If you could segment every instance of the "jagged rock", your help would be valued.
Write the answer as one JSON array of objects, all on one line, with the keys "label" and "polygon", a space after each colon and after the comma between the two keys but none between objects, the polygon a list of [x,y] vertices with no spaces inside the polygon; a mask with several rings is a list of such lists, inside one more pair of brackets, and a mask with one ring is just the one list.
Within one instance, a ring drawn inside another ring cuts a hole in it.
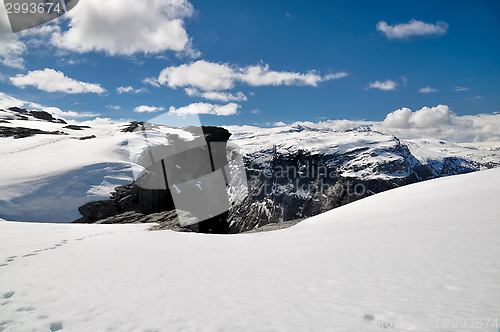
[{"label": "jagged rock", "polygon": [[0,118],[0,123],[11,123],[11,122],[1,119]]},{"label": "jagged rock", "polygon": [[145,122],[134,121],[132,122],[121,130],[121,132],[133,132],[138,128],[143,126]]},{"label": "jagged rock", "polygon": [[52,115],[44,111],[30,111],[30,114],[34,117],[38,119],[40,119],[52,122],[52,121],[56,120],[52,117]]},{"label": "jagged rock", "polygon": [[80,130],[89,129],[92,127],[88,126],[72,125],[68,125],[62,128],[74,130]]},{"label": "jagged rock", "polygon": [[0,137],[13,137],[16,139],[20,138],[24,138],[32,136],[39,134],[60,135],[67,135],[69,134],[59,131],[55,131],[49,132],[37,129],[28,128],[20,127],[6,127],[0,126]]},{"label": "jagged rock", "polygon": [[72,139],[85,140],[97,138],[96,137],[95,135],[89,135],[91,136],[76,137],[72,137]]},{"label": "jagged rock", "polygon": [[37,119],[43,120],[45,121],[57,123],[66,124],[67,123],[63,119],[55,118],[49,113],[44,111],[28,110],[17,107],[10,107],[9,110],[16,113],[18,120],[28,120],[27,116],[31,116]]},{"label": "jagged rock", "polygon": [[28,114],[29,112],[28,110],[17,107],[10,107],[9,110],[11,111],[18,112],[16,113]]}]

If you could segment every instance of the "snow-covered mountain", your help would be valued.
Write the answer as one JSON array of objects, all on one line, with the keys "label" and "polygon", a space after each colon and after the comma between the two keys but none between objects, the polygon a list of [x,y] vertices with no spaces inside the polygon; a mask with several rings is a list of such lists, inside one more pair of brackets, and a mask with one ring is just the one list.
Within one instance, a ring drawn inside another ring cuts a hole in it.
[{"label": "snow-covered mountain", "polygon": [[[233,205],[229,215],[232,231],[239,232],[264,226],[313,216],[361,198],[403,185],[432,178],[486,169],[500,165],[498,150],[469,148],[438,140],[403,140],[362,127],[340,130],[296,124],[279,128],[225,127],[232,133],[230,143],[237,145],[245,160],[248,191],[234,185],[227,187]],[[0,111],[0,217],[12,220],[54,222],[71,222],[82,217],[78,209],[88,203],[100,201],[106,210],[104,214],[97,213],[96,221],[125,212],[155,213],[160,211],[139,211],[129,204],[131,186],[126,186],[134,181],[134,172],[139,173],[144,169],[135,164],[146,146],[134,143],[140,138],[129,123],[99,119],[82,123],[55,118],[44,112],[34,112],[14,108]],[[149,144],[169,144],[167,134],[174,134],[186,140],[195,139],[190,130],[163,126],[151,126],[147,128]],[[126,222],[163,220],[163,216],[147,217],[130,213],[114,219]],[[147,201],[154,206],[156,197],[148,196]],[[237,148],[230,146],[227,153],[233,153]]]},{"label": "snow-covered mountain", "polygon": [[381,193],[311,218],[287,230],[254,234],[216,235],[170,232],[147,232],[148,225],[74,225],[0,222],[0,331],[198,331],[370,331],[388,328],[392,331],[478,331],[497,332],[500,327],[500,262],[499,205],[500,189],[500,168],[478,172],[430,180]]},{"label": "snow-covered mountain", "polygon": [[394,136],[373,131],[368,127],[360,127],[341,130],[337,130],[327,127],[310,127],[300,124],[274,128],[240,127],[225,127],[232,133],[231,142],[240,146],[246,162],[250,194],[243,203],[235,207],[230,215],[231,225],[235,231],[247,230],[268,224],[313,216],[361,198],[403,185],[433,178],[493,168],[500,165],[500,155],[498,150],[484,150],[464,147],[445,141],[433,139],[401,140]]}]

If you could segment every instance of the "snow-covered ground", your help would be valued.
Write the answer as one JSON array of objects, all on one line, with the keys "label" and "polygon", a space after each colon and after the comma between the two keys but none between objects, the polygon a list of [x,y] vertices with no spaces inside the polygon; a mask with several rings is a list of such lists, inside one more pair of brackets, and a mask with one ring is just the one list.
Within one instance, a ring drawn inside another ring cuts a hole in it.
[{"label": "snow-covered ground", "polygon": [[165,231],[146,232],[147,225],[79,225],[0,222],[0,331],[312,331],[355,331],[391,327],[395,331],[498,331],[500,318],[500,168],[432,180],[395,189],[355,202],[306,220],[292,228],[274,232],[223,236]]},{"label": "snow-covered ground", "polygon": [[[17,120],[11,111],[0,111],[0,120],[6,120],[10,123],[1,123],[1,127],[18,127],[38,129],[48,132],[61,131],[68,135],[54,135],[38,134],[34,136],[16,139],[12,137],[0,137],[0,217],[17,220],[68,223],[82,217],[77,209],[88,202],[108,199],[110,193],[116,186],[129,184],[134,180],[133,171],[139,172],[143,169],[134,163],[147,144],[141,138],[141,133],[120,132],[129,122],[112,121],[103,118],[86,122],[70,121],[74,125],[90,126],[82,130],[74,130],[66,128],[67,124],[43,121],[27,115],[28,120]],[[190,133],[177,129],[162,126],[147,132],[149,144],[168,144],[165,133],[173,133],[187,139],[193,138]],[[91,139],[79,140],[80,137],[96,136]]]}]

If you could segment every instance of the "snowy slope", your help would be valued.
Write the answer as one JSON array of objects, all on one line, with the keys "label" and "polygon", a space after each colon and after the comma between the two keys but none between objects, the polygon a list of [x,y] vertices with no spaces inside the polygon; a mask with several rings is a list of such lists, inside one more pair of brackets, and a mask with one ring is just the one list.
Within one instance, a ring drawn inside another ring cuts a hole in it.
[{"label": "snowy slope", "polygon": [[276,232],[222,236],[192,233],[148,232],[145,225],[66,225],[0,222],[0,330],[7,331],[348,331],[358,331],[384,325],[395,331],[498,331],[500,320],[500,178],[500,168],[473,173],[431,180],[381,193],[311,218],[291,228]]},{"label": "snowy slope", "polygon": [[[129,123],[102,119],[81,123],[73,121],[72,124],[90,126],[81,130],[75,130],[64,128],[67,124],[48,122],[28,116],[28,120],[16,120],[13,112],[1,111],[0,119],[5,119],[9,123],[0,123],[0,126],[14,128],[18,127],[39,129],[48,132],[61,131],[69,135],[49,135],[41,134],[30,137],[16,139],[12,137],[0,137],[0,217],[25,221],[63,222],[67,223],[80,218],[79,207],[89,202],[107,199],[110,193],[116,186],[128,184],[134,180],[133,171],[139,172],[143,168],[130,161],[136,161],[142,150],[148,146],[143,143],[137,143],[141,138],[139,133],[121,132],[122,128]],[[149,144],[168,144],[165,134],[166,132],[179,134],[187,139],[193,136],[189,133],[168,127],[159,127],[153,132],[148,132]],[[79,140],[80,137],[96,136],[91,139]],[[128,142],[136,142],[135,146],[130,146]]]}]

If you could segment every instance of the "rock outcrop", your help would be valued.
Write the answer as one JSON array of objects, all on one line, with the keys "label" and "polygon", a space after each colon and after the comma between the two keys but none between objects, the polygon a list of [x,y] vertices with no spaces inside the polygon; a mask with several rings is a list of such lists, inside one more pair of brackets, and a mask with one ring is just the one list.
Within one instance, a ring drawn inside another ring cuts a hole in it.
[{"label": "rock outcrop", "polygon": [[8,127],[0,126],[0,137],[13,137],[16,139],[30,137],[38,134],[59,135],[68,135],[68,134],[61,131],[52,131],[50,132],[37,129],[20,127]]}]

